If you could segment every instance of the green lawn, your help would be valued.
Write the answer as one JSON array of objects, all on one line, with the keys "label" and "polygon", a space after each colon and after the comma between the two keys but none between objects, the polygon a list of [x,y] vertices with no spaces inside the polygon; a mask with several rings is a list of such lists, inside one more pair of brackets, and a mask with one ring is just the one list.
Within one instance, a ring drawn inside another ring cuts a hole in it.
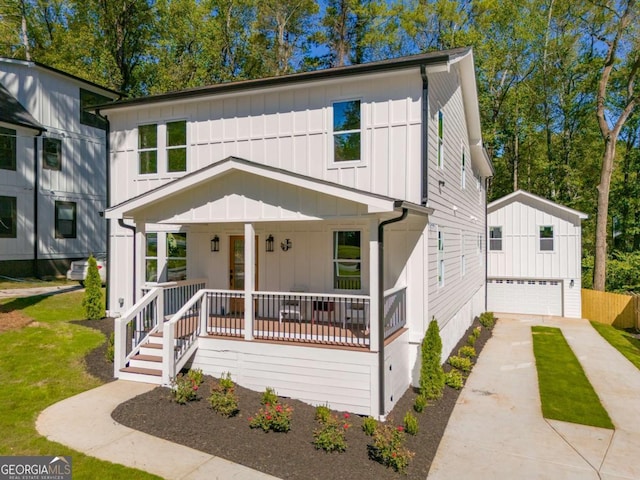
[{"label": "green lawn", "polygon": [[73,457],[73,479],[146,479],[159,478],[140,471],[98,460],[49,441],[36,432],[35,423],[38,414],[48,406],[68,397],[97,386],[101,383],[86,373],[82,362],[84,355],[105,341],[104,335],[92,329],[73,324],[68,321],[85,318],[81,306],[82,292],[2,300],[0,304],[3,311],[19,310],[36,321],[22,329],[0,333],[0,451],[0,455],[69,455]]},{"label": "green lawn", "polygon": [[549,419],[613,429],[614,427],[607,413],[586,376],[582,367],[559,328],[535,326],[532,329],[534,356],[535,354],[543,416]]},{"label": "green lawn", "polygon": [[72,281],[65,279],[42,280],[34,278],[28,278],[17,280],[11,280],[0,276],[0,290],[28,288],[63,286],[73,286],[78,285],[78,281]]},{"label": "green lawn", "polygon": [[592,321],[591,324],[598,333],[624,356],[640,370],[640,340],[634,337],[629,333],[623,330],[618,329],[612,326]]}]

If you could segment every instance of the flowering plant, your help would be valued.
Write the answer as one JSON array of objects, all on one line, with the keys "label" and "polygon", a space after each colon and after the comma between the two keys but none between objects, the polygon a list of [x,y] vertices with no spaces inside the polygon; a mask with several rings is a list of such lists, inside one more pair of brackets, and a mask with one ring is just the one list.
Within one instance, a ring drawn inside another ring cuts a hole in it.
[{"label": "flowering plant", "polygon": [[175,401],[180,404],[186,404],[186,403],[197,399],[197,393],[203,380],[203,375],[201,370],[195,369],[197,370],[191,370],[185,375],[181,373],[177,375],[176,379],[172,384],[172,393]]},{"label": "flowering plant", "polygon": [[259,409],[255,416],[249,418],[249,424],[251,428],[260,428],[265,432],[273,431],[276,432],[288,432],[291,428],[291,419],[293,410],[291,406],[286,405],[267,403],[263,407]]},{"label": "flowering plant", "polygon": [[350,415],[346,412],[340,420],[337,415],[329,415],[319,419],[322,426],[314,431],[314,439],[313,443],[316,448],[325,450],[327,452],[332,452],[337,451],[342,452],[346,450],[347,446],[345,435],[347,430],[352,426],[348,421]]},{"label": "flowering plant", "polygon": [[390,425],[384,425],[380,424],[376,430],[373,437],[373,444],[368,446],[369,457],[378,462],[399,472],[405,472],[410,460],[415,454],[403,446],[405,439],[404,426],[394,427]]},{"label": "flowering plant", "polygon": [[229,373],[228,373],[220,378],[217,384],[212,385],[209,401],[212,409],[221,415],[227,417],[231,417],[237,414],[239,410],[237,397],[235,393],[235,385],[231,378]]}]

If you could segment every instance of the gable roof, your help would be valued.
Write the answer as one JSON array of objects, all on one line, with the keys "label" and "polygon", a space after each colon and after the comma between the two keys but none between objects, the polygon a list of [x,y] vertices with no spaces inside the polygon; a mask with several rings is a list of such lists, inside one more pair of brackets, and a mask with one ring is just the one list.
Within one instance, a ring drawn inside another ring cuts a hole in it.
[{"label": "gable roof", "polygon": [[557,215],[563,214],[573,216],[580,220],[588,218],[588,215],[582,212],[570,208],[536,195],[530,193],[523,190],[518,190],[492,202],[487,205],[487,212],[491,213],[503,207],[512,203],[517,202],[533,206],[543,206],[550,211],[555,211]]},{"label": "gable roof", "polygon": [[433,209],[409,202],[364,191],[270,166],[235,157],[228,157],[221,160],[119,204],[106,210],[105,214],[106,218],[123,218],[127,216],[132,216],[132,212],[149,207],[168,198],[182,194],[186,191],[199,186],[232,171],[237,171],[268,178],[275,181],[366,205],[369,213],[392,212],[400,208],[406,208],[411,212],[421,215],[428,215],[433,213]]},{"label": "gable roof", "polygon": [[35,119],[5,87],[0,83],[0,122],[3,122],[18,126],[24,127],[36,130],[40,132],[46,131],[46,128]]}]

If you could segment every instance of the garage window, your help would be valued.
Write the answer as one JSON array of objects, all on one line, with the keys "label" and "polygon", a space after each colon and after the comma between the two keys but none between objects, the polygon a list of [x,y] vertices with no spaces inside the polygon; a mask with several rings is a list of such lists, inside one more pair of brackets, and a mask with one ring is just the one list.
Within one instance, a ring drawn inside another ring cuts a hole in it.
[{"label": "garage window", "polygon": [[539,235],[539,247],[540,251],[554,251],[554,235],[553,226],[540,226]]},{"label": "garage window", "polygon": [[492,251],[502,251],[502,226],[493,226],[489,228],[489,249]]}]

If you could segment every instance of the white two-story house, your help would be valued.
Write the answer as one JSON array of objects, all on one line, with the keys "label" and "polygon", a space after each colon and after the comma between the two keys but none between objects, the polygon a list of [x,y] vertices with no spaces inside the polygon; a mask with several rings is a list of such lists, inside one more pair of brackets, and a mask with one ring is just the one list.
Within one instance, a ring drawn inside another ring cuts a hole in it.
[{"label": "white two-story house", "polygon": [[111,207],[106,211],[110,226],[110,314],[116,317],[116,377],[168,383],[185,364],[216,376],[228,371],[237,383],[259,391],[271,386],[281,395],[363,414],[385,415],[410,385],[418,382],[420,342],[432,317],[439,322],[446,357],[485,305],[485,180],[492,175],[492,166],[483,148],[472,50],[456,49],[372,63],[263,79],[228,83],[112,103],[97,108],[110,122]]},{"label": "white two-story house", "polygon": [[106,251],[106,221],[101,215],[107,204],[106,122],[83,108],[120,98],[118,93],[49,67],[34,62],[0,58],[0,275],[14,277],[60,275],[66,271],[71,260]]}]

